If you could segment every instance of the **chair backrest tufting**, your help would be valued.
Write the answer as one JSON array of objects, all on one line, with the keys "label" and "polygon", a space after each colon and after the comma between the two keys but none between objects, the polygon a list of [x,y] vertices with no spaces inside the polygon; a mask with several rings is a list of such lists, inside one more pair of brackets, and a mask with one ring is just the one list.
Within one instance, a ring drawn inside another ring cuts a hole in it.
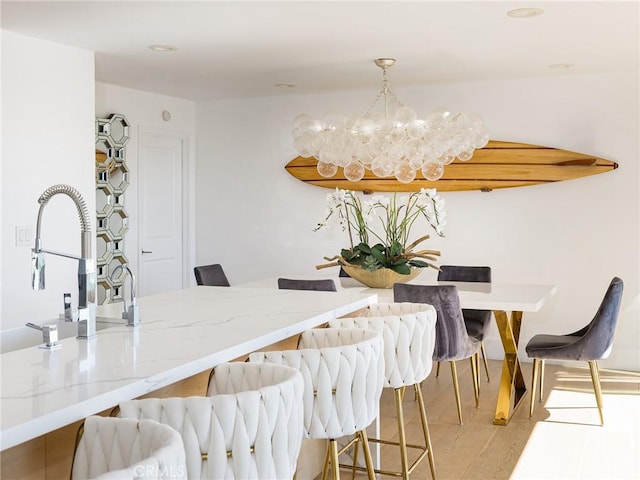
[{"label": "chair backrest tufting", "polygon": [[434,349],[433,360],[438,361],[454,361],[467,358],[477,351],[480,345],[478,340],[470,338],[466,329],[460,304],[457,287],[452,285],[431,286],[406,284],[394,284],[394,302],[405,302],[420,303],[432,305],[437,312],[436,333],[436,344]]},{"label": "chair backrest tufting", "polygon": [[198,266],[194,267],[194,274],[196,279],[197,285],[206,286],[220,286],[229,287],[230,285],[222,266],[219,264],[210,264],[212,265]]},{"label": "chair backrest tufting", "polygon": [[333,279],[314,279],[310,280],[300,279],[296,279],[278,278],[278,289],[297,290],[326,291],[336,292],[336,287]]},{"label": "chair backrest tufting", "polygon": [[251,353],[250,362],[266,362],[290,366],[301,372],[305,381],[304,402],[304,430],[308,438],[336,439],[362,430],[371,424],[378,416],[380,395],[382,391],[384,375],[383,340],[379,333],[368,329],[340,329],[329,328],[306,330],[301,336],[297,350],[262,352]]},{"label": "chair backrest tufting", "polygon": [[362,328],[375,330],[382,334],[384,343],[385,387],[397,388],[422,382],[430,374],[432,367],[432,360],[436,339],[435,328],[437,315],[433,306],[421,304],[405,303],[383,303],[370,305],[364,316],[334,319],[329,322],[330,327],[343,328]]},{"label": "chair backrest tufting", "polygon": [[304,384],[301,374],[293,369],[282,366],[235,362],[218,365],[210,378],[209,397],[196,397],[134,400],[120,404],[120,417],[151,418],[174,427],[183,437],[187,460],[188,479],[240,479],[257,478],[262,479],[291,478],[294,474],[303,434],[302,422],[303,418],[302,400]]},{"label": "chair backrest tufting", "polygon": [[151,420],[139,420],[92,416],[85,419],[79,441],[74,456],[71,479],[131,479],[135,478],[146,479],[178,479],[187,478],[185,459],[185,452],[182,440],[178,432],[170,427]]}]

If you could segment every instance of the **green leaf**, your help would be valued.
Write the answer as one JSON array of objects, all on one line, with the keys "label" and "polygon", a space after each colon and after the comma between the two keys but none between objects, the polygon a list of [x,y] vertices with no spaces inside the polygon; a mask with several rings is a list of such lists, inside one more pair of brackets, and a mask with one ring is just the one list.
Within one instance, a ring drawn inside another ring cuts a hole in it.
[{"label": "green leaf", "polygon": [[341,255],[346,261],[351,262],[351,259],[355,257],[357,255],[352,250],[346,249],[341,249]]},{"label": "green leaf", "polygon": [[374,247],[371,251],[371,255],[376,258],[377,261],[384,266],[387,266],[388,262],[386,255],[382,252],[378,250]]},{"label": "green leaf", "polygon": [[393,265],[399,265],[408,263],[406,258],[402,258],[402,257],[398,259],[391,262],[390,264]]},{"label": "green leaf", "polygon": [[402,254],[403,252],[403,247],[400,243],[396,241],[395,243],[394,241],[390,247],[390,256],[398,256]]},{"label": "green leaf", "polygon": [[370,248],[366,243],[363,242],[358,245],[354,248],[366,254],[370,254],[371,253],[371,249]]},{"label": "green leaf", "polygon": [[374,249],[380,252],[384,252],[386,249],[385,245],[378,243],[371,248]]},{"label": "green leaf", "polygon": [[400,265],[392,265],[388,268],[390,268],[394,271],[400,274],[407,275],[411,272],[410,267],[405,263],[404,263]]},{"label": "green leaf", "polygon": [[419,260],[417,260],[413,259],[408,262],[409,265],[420,268],[426,268],[430,266],[431,265],[426,262]]}]

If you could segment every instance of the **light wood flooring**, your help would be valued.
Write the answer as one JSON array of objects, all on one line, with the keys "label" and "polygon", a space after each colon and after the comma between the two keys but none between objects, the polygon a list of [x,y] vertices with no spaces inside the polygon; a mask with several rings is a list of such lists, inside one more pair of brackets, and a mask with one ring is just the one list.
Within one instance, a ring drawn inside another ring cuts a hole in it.
[{"label": "light wood flooring", "polygon": [[[475,409],[469,363],[461,361],[457,364],[462,403],[464,426],[458,424],[449,364],[442,364],[439,378],[435,374],[435,368],[423,385],[423,389],[438,479],[581,479],[585,478],[620,479],[640,479],[640,373],[600,370],[603,390],[605,426],[600,426],[587,363],[582,369],[577,362],[575,368],[547,365],[545,371],[545,391],[542,404],[537,402],[533,418],[528,415],[529,393],[521,407],[507,426],[494,426],[493,421],[502,361],[489,361],[491,380],[488,384],[482,368],[480,407]],[[381,403],[381,437],[397,440],[397,430],[392,391],[385,388]],[[407,421],[407,438],[409,443],[420,443],[421,427],[413,391],[408,389],[403,404]],[[383,468],[399,470],[399,458],[396,447],[384,446],[382,450]],[[412,474],[411,479],[431,479],[428,460],[424,459]],[[530,389],[531,363],[522,365],[525,381]],[[350,478],[352,473],[342,470],[341,478]]]}]

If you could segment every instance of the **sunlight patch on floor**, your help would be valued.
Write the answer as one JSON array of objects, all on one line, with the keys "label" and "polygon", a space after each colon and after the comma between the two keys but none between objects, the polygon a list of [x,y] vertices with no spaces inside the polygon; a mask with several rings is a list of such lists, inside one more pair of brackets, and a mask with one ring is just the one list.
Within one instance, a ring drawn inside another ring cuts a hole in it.
[{"label": "sunlight patch on floor", "polygon": [[640,478],[640,395],[607,393],[603,394],[605,426],[600,425],[595,396],[583,378],[563,378],[575,385],[562,384],[552,390],[544,404],[536,403],[536,413],[541,408],[547,416],[536,424],[512,475],[511,479],[636,479]]}]

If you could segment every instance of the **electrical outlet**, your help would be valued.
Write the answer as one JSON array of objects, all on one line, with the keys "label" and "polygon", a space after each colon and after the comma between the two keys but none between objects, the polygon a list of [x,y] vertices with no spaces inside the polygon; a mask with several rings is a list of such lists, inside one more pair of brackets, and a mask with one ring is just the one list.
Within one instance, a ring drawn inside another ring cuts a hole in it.
[{"label": "electrical outlet", "polygon": [[15,228],[15,242],[16,246],[31,246],[33,242],[33,227],[30,225],[17,225]]}]

